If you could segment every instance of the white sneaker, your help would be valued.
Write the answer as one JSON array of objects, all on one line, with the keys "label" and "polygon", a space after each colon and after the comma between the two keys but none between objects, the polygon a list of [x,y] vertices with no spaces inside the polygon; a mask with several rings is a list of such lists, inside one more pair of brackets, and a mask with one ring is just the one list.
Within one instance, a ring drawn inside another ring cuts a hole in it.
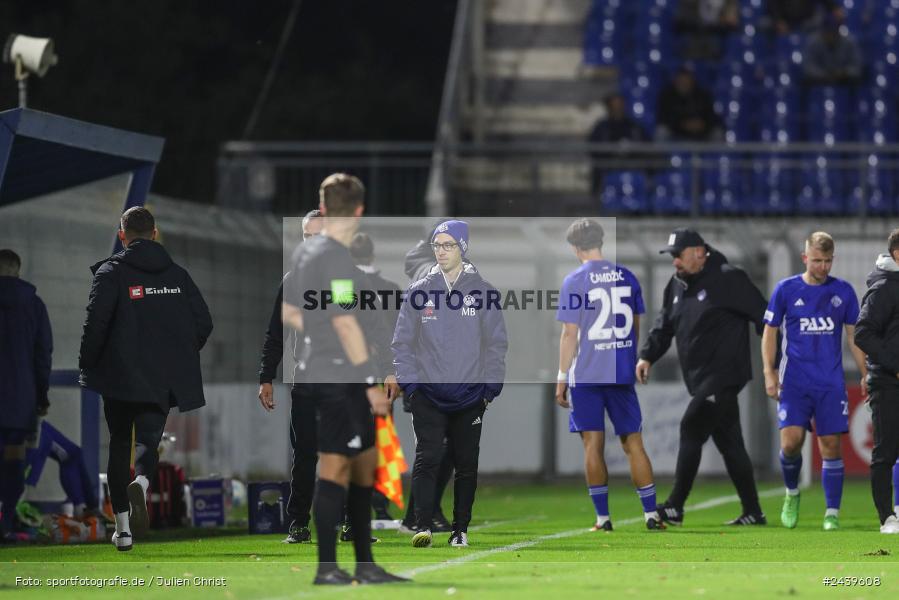
[{"label": "white sneaker", "polygon": [[143,487],[138,480],[134,480],[127,486],[127,494],[129,499],[130,509],[130,524],[132,532],[140,537],[146,534],[149,529],[149,518],[146,501],[146,495]]},{"label": "white sneaker", "polygon": [[450,537],[448,541],[450,546],[455,547],[468,547],[469,545],[467,536],[467,532],[454,532]]},{"label": "white sneaker", "polygon": [[884,534],[899,534],[899,519],[894,515],[890,515],[886,520],[880,528],[880,532]]},{"label": "white sneaker", "polygon": [[133,547],[133,539],[130,533],[126,532],[119,534],[118,532],[114,532],[112,536],[111,541],[118,551],[130,551]]}]

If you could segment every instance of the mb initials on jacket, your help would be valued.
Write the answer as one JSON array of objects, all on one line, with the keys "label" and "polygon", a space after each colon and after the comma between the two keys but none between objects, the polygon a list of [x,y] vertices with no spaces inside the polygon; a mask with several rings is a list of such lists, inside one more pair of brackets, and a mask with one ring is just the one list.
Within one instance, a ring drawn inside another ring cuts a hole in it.
[{"label": "mb initials on jacket", "polygon": [[129,296],[132,300],[141,299],[148,295],[175,294],[181,294],[182,292],[180,287],[176,287],[172,288],[164,287],[159,288],[155,287],[133,286],[129,288]]}]

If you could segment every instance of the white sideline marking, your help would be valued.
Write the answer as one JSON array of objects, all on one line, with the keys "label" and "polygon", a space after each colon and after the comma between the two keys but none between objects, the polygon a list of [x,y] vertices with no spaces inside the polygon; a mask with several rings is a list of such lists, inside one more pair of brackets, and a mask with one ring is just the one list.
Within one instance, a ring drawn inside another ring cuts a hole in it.
[{"label": "white sideline marking", "polygon": [[[426,565],[398,573],[398,575],[411,578],[418,575],[472,562],[490,556],[535,546],[545,541],[568,538],[592,532],[589,528],[579,528],[571,530],[541,536],[520,542],[473,553],[438,563]],[[739,497],[736,494],[714,498],[686,507],[685,511],[699,511],[739,501]],[[271,598],[265,600],[284,600],[318,595],[329,592],[347,592],[362,586],[342,586],[320,591],[300,592],[296,595]],[[760,498],[780,495],[784,493],[784,487],[778,487],[758,493]],[[644,517],[635,517],[614,522],[619,525],[628,525],[642,522]],[[485,524],[480,528],[485,528],[493,524]],[[510,521],[497,522],[496,524],[512,522]]]},{"label": "white sideline marking", "polygon": [[[572,537],[590,532],[589,528],[580,528],[546,535],[516,543],[470,554],[440,563],[422,566],[400,573],[404,577],[413,577],[419,574],[438,570],[452,566],[463,564],[501,553],[510,552],[537,545],[541,542]],[[685,508],[685,511],[691,511],[704,510],[740,500],[737,495],[729,495],[711,499]],[[760,498],[783,494],[783,488],[775,488],[758,494]],[[643,517],[635,517],[615,522],[620,525],[628,525],[643,522]]]}]

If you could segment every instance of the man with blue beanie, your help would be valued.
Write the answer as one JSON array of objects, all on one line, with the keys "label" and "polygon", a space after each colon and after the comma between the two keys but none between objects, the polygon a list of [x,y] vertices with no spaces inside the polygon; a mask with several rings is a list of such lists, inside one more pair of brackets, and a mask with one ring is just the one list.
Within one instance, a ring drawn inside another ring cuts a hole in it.
[{"label": "man with blue beanie", "polygon": [[416,446],[412,486],[418,532],[411,539],[415,547],[430,547],[432,539],[431,527],[437,476],[444,451],[444,439],[455,463],[453,529],[448,543],[455,547],[468,547],[467,533],[476,489],[480,439],[483,417],[489,403],[501,393],[505,372],[505,356],[508,344],[497,290],[481,277],[473,265],[462,260],[469,249],[469,227],[465,221],[452,220],[439,224],[430,242],[438,263],[425,276],[410,286],[400,312],[392,344],[397,380],[411,404]]}]

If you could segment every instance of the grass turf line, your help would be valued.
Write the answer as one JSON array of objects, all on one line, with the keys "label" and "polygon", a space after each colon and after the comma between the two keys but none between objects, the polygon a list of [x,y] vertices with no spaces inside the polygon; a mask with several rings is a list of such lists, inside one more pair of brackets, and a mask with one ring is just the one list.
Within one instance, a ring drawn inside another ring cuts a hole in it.
[{"label": "grass turf line", "polygon": [[[804,492],[799,527],[791,531],[779,527],[780,494],[761,500],[770,524],[766,527],[727,528],[722,523],[740,513],[736,502],[686,512],[685,526],[658,533],[645,532],[638,498],[629,484],[613,482],[609,494],[616,531],[543,539],[535,545],[515,546],[557,532],[582,531],[593,522],[592,506],[582,485],[483,487],[478,496],[475,525],[488,521],[493,526],[472,532],[471,549],[448,548],[442,534],[431,549],[412,549],[408,536],[386,531],[374,550],[377,560],[394,570],[416,572],[416,584],[389,588],[390,598],[423,597],[538,598],[550,592],[572,598],[605,593],[665,598],[731,595],[741,598],[786,595],[809,597],[876,597],[899,593],[899,536],[879,535],[867,481],[846,482],[840,532],[821,532],[824,504],[819,485]],[[183,531],[183,539],[172,541],[158,534],[129,553],[118,553],[109,545],[0,547],[0,596],[94,598],[121,593],[124,589],[67,588],[59,589],[15,587],[14,576],[65,577],[161,576],[227,578],[227,587],[156,586],[154,582],[140,590],[140,597],[192,597],[237,598],[329,596],[335,591],[312,588],[316,546],[280,544],[281,536],[246,536],[237,531],[209,532]],[[700,482],[690,500],[697,505],[734,492],[729,484]],[[822,577],[881,576],[880,587],[823,586]],[[434,564],[504,547],[509,548],[448,568],[433,569]],[[352,597],[385,596],[386,588],[353,588]],[[353,566],[350,544],[340,544],[340,561],[346,566]]]}]

